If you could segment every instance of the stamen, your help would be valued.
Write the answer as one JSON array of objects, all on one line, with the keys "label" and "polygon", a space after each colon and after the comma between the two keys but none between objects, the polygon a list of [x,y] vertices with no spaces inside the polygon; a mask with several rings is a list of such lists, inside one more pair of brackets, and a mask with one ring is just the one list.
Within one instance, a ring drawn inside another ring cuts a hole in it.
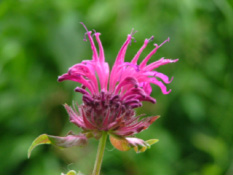
[{"label": "stamen", "polygon": [[83,22],[80,22],[81,26],[82,24],[83,26],[88,33],[88,30],[86,26],[85,26]]},{"label": "stamen", "polygon": [[132,28],[130,35],[132,36],[137,32],[139,32],[133,29],[135,28]]},{"label": "stamen", "polygon": [[154,36],[152,36],[147,40],[150,42],[154,40]]},{"label": "stamen", "polygon": [[86,34],[87,35],[85,32],[83,40],[84,41],[86,42],[87,40]]},{"label": "stamen", "polygon": [[134,37],[131,37],[131,40],[129,44],[131,47],[132,41],[132,39],[135,43],[136,41]]},{"label": "stamen", "polygon": [[160,47],[165,44],[165,43],[170,41],[170,40],[169,36],[168,39],[164,41],[164,42],[159,45],[159,47]]},{"label": "stamen", "polygon": [[132,60],[131,63],[137,65],[137,60],[138,62],[139,57],[144,49],[145,49],[148,43],[153,40],[154,37],[152,36],[151,38],[147,39],[145,39],[143,46],[142,46]]},{"label": "stamen", "polygon": [[92,36],[93,38],[96,34],[97,33],[95,29],[91,29],[95,32],[92,34]]},{"label": "stamen", "polygon": [[80,21],[81,26],[82,24],[84,28],[87,32],[84,34],[84,39],[82,40],[87,41],[87,37],[86,36],[88,32],[89,32],[87,28],[82,21],[81,23]]},{"label": "stamen", "polygon": [[134,29],[133,27],[130,34],[131,38],[130,43],[129,43],[131,47],[131,41],[132,39],[135,43],[136,41],[134,37],[131,37],[138,31],[134,30]]}]

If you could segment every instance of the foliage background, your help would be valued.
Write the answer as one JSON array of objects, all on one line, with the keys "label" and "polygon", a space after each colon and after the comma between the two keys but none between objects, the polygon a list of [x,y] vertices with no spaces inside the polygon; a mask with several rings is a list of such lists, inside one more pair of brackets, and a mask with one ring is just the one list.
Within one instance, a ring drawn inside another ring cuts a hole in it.
[{"label": "foliage background", "polygon": [[[68,67],[84,59],[91,59],[91,51],[89,43],[82,41],[85,31],[79,22],[84,22],[89,29],[95,29],[102,33],[101,38],[105,49],[106,59],[111,66],[128,33],[134,28],[138,31],[134,36],[137,41],[130,46],[127,53],[127,60],[131,59],[142,44],[144,40],[154,34],[156,43],[161,43],[169,36],[172,40],[160,48],[152,60],[156,60],[163,56],[167,58],[180,58],[179,62],[159,68],[162,72],[174,77],[173,82],[167,86],[173,90],[169,95],[163,95],[158,87],[154,86],[152,96],[157,98],[157,105],[145,103],[143,108],[139,109],[138,113],[145,113],[149,116],[160,114],[161,118],[147,130],[140,134],[142,139],[159,138],[161,141],[143,154],[136,154],[132,151],[126,152],[120,152],[116,150],[108,143],[103,163],[102,175],[156,175],[233,175],[233,132],[232,128],[233,120],[233,63],[232,59],[233,39],[233,1],[229,0],[130,0],[125,1],[121,0],[104,1],[84,0],[0,0],[0,7],[0,161],[0,174],[32,175],[59,174],[72,169],[79,170],[88,175],[92,170],[98,142],[92,139],[86,148],[73,148],[61,150],[51,146],[40,146],[32,154],[31,160],[26,158],[27,150],[34,138],[43,133],[54,135],[65,135],[69,130],[80,131],[70,123],[62,104],[66,103],[71,104],[73,100],[81,102],[81,95],[73,92],[73,90],[77,84],[71,82],[57,83],[57,76],[67,71]],[[152,42],[143,54],[144,57],[153,47]]]}]

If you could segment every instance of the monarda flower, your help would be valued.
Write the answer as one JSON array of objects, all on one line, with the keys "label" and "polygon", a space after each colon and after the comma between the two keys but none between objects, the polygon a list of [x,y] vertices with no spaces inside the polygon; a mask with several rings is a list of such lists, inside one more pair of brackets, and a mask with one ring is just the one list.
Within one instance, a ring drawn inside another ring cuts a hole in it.
[{"label": "monarda flower", "polygon": [[[93,53],[92,60],[85,60],[80,63],[76,64],[69,68],[68,72],[58,77],[58,81],[70,80],[78,83],[82,86],[76,87],[75,91],[83,95],[82,99],[83,103],[79,105],[73,104],[73,108],[66,104],[64,105],[70,117],[70,121],[82,129],[82,133],[76,135],[71,131],[64,137],[55,136],[44,134],[41,135],[34,140],[28,151],[28,157],[30,157],[31,151],[37,146],[41,144],[53,144],[62,147],[82,146],[86,144],[88,139],[92,137],[100,139],[95,163],[92,175],[99,175],[103,158],[107,136],[110,135],[110,140],[113,146],[119,150],[126,151],[132,148],[137,152],[143,152],[159,140],[153,139],[145,141],[134,136],[136,134],[148,128],[159,116],[145,117],[142,115],[136,116],[135,109],[142,106],[142,101],[147,101],[156,104],[156,100],[150,96],[152,89],[151,85],[155,85],[159,86],[163,94],[167,94],[172,91],[167,89],[165,85],[171,82],[172,78],[169,80],[168,76],[154,70],[162,65],[177,62],[178,58],[174,60],[161,58],[160,60],[148,64],[149,60],[163,44],[169,41],[169,38],[159,45],[154,44],[155,48],[138,64],[138,60],[141,54],[148,44],[154,37],[145,40],[142,46],[129,63],[124,61],[127,48],[133,38],[134,31],[129,34],[125,42],[121,48],[116,58],[114,65],[110,71],[109,66],[105,59],[103,47],[100,38],[100,33],[94,31],[94,35],[86,27],[82,22],[82,24],[86,30],[86,34],[90,42],[91,48]],[[93,35],[98,46],[98,51],[94,42]],[[67,173],[77,174],[73,170]]]},{"label": "monarda flower", "polygon": [[[154,43],[155,48],[138,64],[138,61],[141,54],[148,44],[154,37],[145,40],[142,46],[130,62],[125,62],[125,57],[126,51],[133,38],[134,31],[129,34],[125,42],[121,48],[116,58],[114,65],[110,71],[109,66],[105,59],[103,47],[100,38],[100,33],[95,31],[92,36],[92,31],[89,31],[83,23],[83,25],[86,30],[86,34],[89,40],[93,54],[91,60],[85,60],[80,63],[76,64],[69,68],[68,72],[58,77],[58,81],[70,80],[79,83],[80,86],[76,87],[75,91],[83,95],[82,99],[83,103],[79,105],[74,104],[72,108],[66,104],[64,105],[70,117],[70,121],[79,127],[83,130],[81,134],[77,135],[70,133],[65,137],[60,137],[44,134],[38,137],[33,143],[29,150],[29,154],[34,147],[40,144],[54,144],[61,147],[80,146],[86,144],[88,138],[93,137],[98,139],[106,135],[110,135],[110,140],[113,146],[119,150],[124,151],[134,148],[136,152],[143,152],[153,144],[159,140],[153,139],[145,141],[135,137],[134,135],[148,128],[159,116],[144,117],[142,115],[136,116],[135,109],[142,106],[142,101],[147,101],[156,104],[156,100],[150,96],[153,84],[159,86],[163,94],[167,94],[172,91],[167,89],[165,84],[168,84],[173,80],[168,78],[165,74],[156,71],[156,68],[169,63],[178,62],[178,58],[174,60],[161,58],[157,61],[147,64],[150,59],[164,43],[168,42],[169,38],[159,45]],[[98,45],[98,51],[95,45]],[[97,40],[95,44],[94,39]]]},{"label": "monarda flower", "polygon": [[80,93],[83,95],[82,99],[83,103],[77,106],[77,111],[75,106],[71,107],[67,105],[64,105],[70,117],[70,121],[79,127],[83,129],[83,133],[87,133],[97,137],[101,136],[102,132],[106,132],[110,134],[110,140],[115,147],[121,150],[128,149],[127,145],[124,149],[114,141],[120,138],[127,142],[129,146],[135,147],[136,145],[144,146],[148,145],[143,140],[133,137],[136,134],[148,128],[159,116],[147,117],[143,118],[135,114],[135,109],[142,106],[142,101],[148,101],[152,103],[156,103],[156,100],[152,97],[150,95],[152,91],[151,85],[154,84],[160,87],[163,94],[167,94],[172,90],[167,90],[165,85],[171,82],[167,76],[154,70],[160,66],[178,61],[177,59],[175,60],[161,58],[160,60],[147,64],[149,60],[163,44],[169,41],[169,38],[159,45],[155,44],[155,48],[138,64],[139,56],[151,40],[153,40],[153,36],[149,39],[145,39],[144,43],[142,46],[130,62],[125,62],[125,56],[128,45],[132,42],[134,32],[132,31],[127,37],[117,56],[111,71],[109,70],[109,66],[105,59],[103,47],[100,38],[100,33],[94,32],[94,36],[98,46],[98,51],[95,45],[91,30],[90,32],[85,26],[86,34],[90,42],[91,48],[93,53],[92,60],[85,60],[80,63],[76,64],[69,68],[68,72],[58,77],[58,81],[71,80],[79,83],[82,87],[76,87],[75,91]]}]

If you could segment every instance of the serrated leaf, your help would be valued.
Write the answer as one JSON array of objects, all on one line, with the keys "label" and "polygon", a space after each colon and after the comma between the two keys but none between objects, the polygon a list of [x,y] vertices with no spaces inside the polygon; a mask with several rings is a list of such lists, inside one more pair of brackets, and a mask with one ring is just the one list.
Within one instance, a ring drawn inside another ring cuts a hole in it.
[{"label": "serrated leaf", "polygon": [[65,137],[54,136],[45,134],[42,134],[35,139],[31,145],[28,150],[28,158],[30,158],[31,153],[33,149],[39,145],[44,144],[50,144],[58,146],[64,148],[75,146],[82,146],[86,144],[87,143],[87,139],[85,135],[84,134],[74,135],[68,135]]}]

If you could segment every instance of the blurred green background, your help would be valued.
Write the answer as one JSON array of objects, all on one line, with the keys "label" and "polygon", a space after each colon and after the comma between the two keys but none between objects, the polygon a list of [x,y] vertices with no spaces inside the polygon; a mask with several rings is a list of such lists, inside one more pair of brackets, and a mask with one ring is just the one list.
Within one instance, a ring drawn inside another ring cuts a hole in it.
[{"label": "blurred green background", "polygon": [[[69,122],[67,113],[61,104],[67,103],[71,104],[73,100],[81,102],[81,95],[73,91],[77,84],[73,82],[57,83],[57,76],[65,73],[70,66],[84,59],[91,59],[91,50],[88,42],[83,41],[85,30],[78,22],[84,22],[89,29],[95,29],[102,33],[101,37],[105,51],[106,60],[112,65],[115,58],[128,33],[134,28],[138,31],[134,36],[137,42],[128,47],[126,60],[130,60],[141,46],[145,38],[155,35],[154,43],[161,43],[169,36],[171,41],[166,44],[152,57],[153,61],[162,57],[171,58],[180,58],[179,62],[161,67],[158,70],[170,76],[174,76],[174,81],[167,86],[173,90],[169,95],[163,95],[158,87],[153,86],[153,96],[158,100],[156,105],[145,103],[138,113],[145,113],[149,116],[158,114],[163,116],[147,130],[137,135],[144,139],[157,138],[161,140],[149,150],[142,154],[136,154],[133,150],[126,152],[121,152],[115,149],[108,142],[103,163],[102,175],[233,175],[233,58],[233,0],[113,0],[109,1],[75,0],[0,0],[0,6],[0,169],[0,175],[52,175],[64,173],[71,169],[80,170],[87,175],[91,173],[95,158],[98,142],[92,138],[86,148],[71,148],[61,150],[55,147],[46,145],[38,147],[32,154],[31,158],[27,160],[27,150],[33,140],[42,133],[64,136],[70,129],[77,133],[79,129]],[[145,56],[154,47],[151,42],[141,56]]]}]

